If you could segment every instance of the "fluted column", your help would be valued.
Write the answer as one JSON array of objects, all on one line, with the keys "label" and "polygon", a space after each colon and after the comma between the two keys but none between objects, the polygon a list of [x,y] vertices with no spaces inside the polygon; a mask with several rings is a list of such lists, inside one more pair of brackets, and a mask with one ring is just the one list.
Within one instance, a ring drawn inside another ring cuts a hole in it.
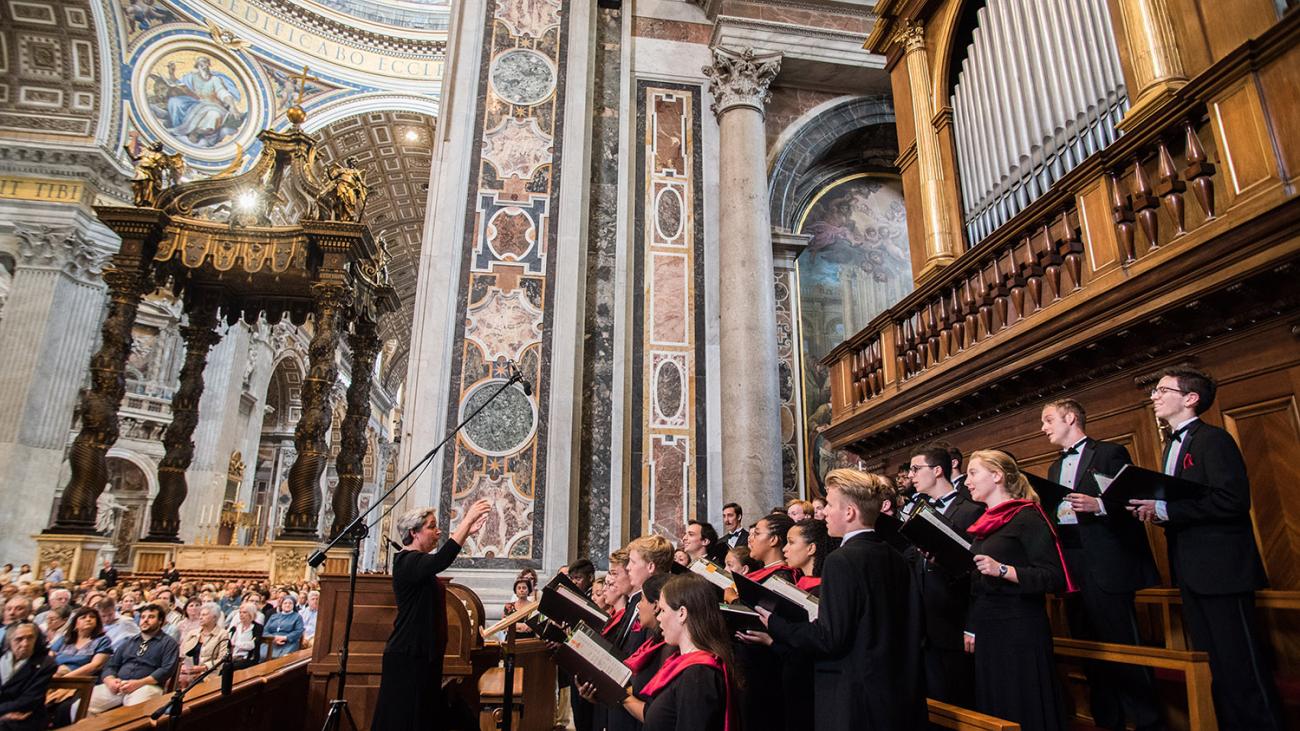
[{"label": "fluted column", "polygon": [[341,424],[340,451],[335,463],[338,480],[332,502],[334,517],[329,537],[337,536],[357,515],[359,498],[364,482],[363,462],[367,448],[366,429],[370,413],[370,393],[374,368],[380,344],[373,321],[363,317],[357,319],[348,338],[352,356],[351,369],[351,380],[346,396],[346,412]]},{"label": "fluted column", "polygon": [[1122,129],[1129,128],[1147,115],[1155,103],[1169,96],[1187,83],[1187,76],[1166,0],[1119,0],[1122,30],[1127,48],[1132,80],[1136,87],[1128,90],[1131,106],[1118,126]]},{"label": "fluted column", "polygon": [[286,513],[281,538],[312,540],[319,538],[320,480],[330,455],[326,437],[331,424],[332,413],[330,397],[337,376],[336,355],[343,325],[342,320],[349,294],[348,288],[344,283],[331,281],[314,284],[316,311],[313,336],[310,342],[308,372],[302,387],[302,415],[295,429],[295,447],[297,455],[288,475],[288,485],[291,501]]},{"label": "fluted column", "polygon": [[199,406],[204,387],[203,374],[211,347],[220,340],[217,328],[217,305],[215,301],[198,301],[206,295],[195,292],[187,310],[188,322],[179,329],[187,347],[178,387],[172,399],[172,422],[168,425],[162,440],[166,450],[158,469],[159,491],[151,507],[148,541],[179,542],[180,510],[187,495],[186,471],[192,462],[195,446],[192,437],[199,418]]},{"label": "fluted column", "polygon": [[923,215],[924,243],[925,260],[918,271],[920,279],[950,263],[960,254],[960,243],[949,223],[957,203],[949,193],[950,188],[941,162],[939,138],[933,123],[932,91],[924,26],[914,23],[900,29],[895,39],[903,47],[910,92],[915,131],[915,139]]},{"label": "fluted column", "polygon": [[776,315],[772,276],[773,266],[766,168],[765,105],[770,96],[769,86],[780,69],[780,55],[714,48],[712,64],[702,69],[708,78],[719,129],[720,368],[723,492],[724,500],[739,502],[748,515],[760,515],[782,499],[782,480]]},{"label": "fluted column", "polygon": [[79,226],[24,225],[15,223],[15,267],[0,329],[0,486],[21,492],[22,499],[10,500],[0,515],[0,552],[9,556],[34,557],[31,533],[47,524],[79,391],[83,382],[104,303],[104,284],[99,274],[106,257]]}]

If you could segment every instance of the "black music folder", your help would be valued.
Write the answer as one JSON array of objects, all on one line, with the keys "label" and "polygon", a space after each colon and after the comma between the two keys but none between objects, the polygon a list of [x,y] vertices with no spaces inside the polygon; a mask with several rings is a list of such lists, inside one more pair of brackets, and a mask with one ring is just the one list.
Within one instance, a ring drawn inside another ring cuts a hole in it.
[{"label": "black music folder", "polygon": [[565,642],[558,647],[555,656],[558,665],[573,675],[578,681],[592,684],[596,690],[596,697],[601,703],[614,706],[620,705],[630,691],[632,672],[626,665],[617,649],[589,626],[580,622]]},{"label": "black music folder", "polygon": [[1105,488],[1102,497],[1109,511],[1129,508],[1128,500],[1139,499],[1170,501],[1202,497],[1209,487],[1205,485],[1129,464],[1122,467]]},{"label": "black music folder", "polygon": [[893,515],[881,512],[878,516],[874,528],[878,536],[888,543],[892,545],[899,534],[902,522],[899,518]]},{"label": "black music folder", "polygon": [[567,639],[567,634],[560,624],[537,612],[525,619],[524,623],[530,627],[538,638],[552,643],[564,643]]},{"label": "black music folder", "polygon": [[954,526],[941,514],[928,503],[919,503],[908,518],[899,529],[903,537],[932,558],[947,570],[959,574],[967,573],[974,569],[974,555],[971,551],[971,542],[966,534]]},{"label": "black music folder", "polygon": [[601,610],[564,574],[558,574],[543,587],[539,608],[540,612],[550,619],[572,628],[583,622],[591,626],[603,628],[611,617]]},{"label": "black music folder", "polygon": [[740,574],[732,574],[741,603],[751,607],[759,607],[793,622],[810,622],[809,610],[802,604],[766,586],[755,582]]},{"label": "black music folder", "polygon": [[720,603],[719,608],[728,628],[732,632],[740,632],[749,631],[766,633],[768,631],[757,612],[750,608],[741,604],[732,604]]},{"label": "black music folder", "polygon": [[[1040,505],[1045,514],[1055,523],[1077,524],[1077,518],[1070,507],[1066,520],[1062,522],[1062,515],[1061,504],[1066,502],[1066,496],[1075,492],[1094,497],[1098,497],[1096,491],[1092,489],[1074,489],[1027,472],[1022,472],[1040,499]],[[1104,475],[1096,475],[1104,479]]]}]

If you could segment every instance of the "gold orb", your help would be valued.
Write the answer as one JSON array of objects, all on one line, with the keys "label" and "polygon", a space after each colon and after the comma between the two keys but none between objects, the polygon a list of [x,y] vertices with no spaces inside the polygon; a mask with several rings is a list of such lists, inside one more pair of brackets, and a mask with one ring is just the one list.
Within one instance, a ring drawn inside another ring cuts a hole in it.
[{"label": "gold orb", "polygon": [[303,108],[297,104],[289,108],[286,112],[287,119],[294,125],[299,125],[306,120],[307,114]]}]

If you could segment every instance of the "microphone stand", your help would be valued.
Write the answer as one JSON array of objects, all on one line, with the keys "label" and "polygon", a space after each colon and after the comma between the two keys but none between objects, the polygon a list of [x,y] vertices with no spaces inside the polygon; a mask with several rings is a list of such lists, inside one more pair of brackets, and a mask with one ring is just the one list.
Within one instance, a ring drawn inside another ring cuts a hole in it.
[{"label": "microphone stand", "polygon": [[[226,655],[217,663],[192,680],[188,685],[179,687],[175,690],[169,702],[152,713],[150,719],[156,721],[164,715],[169,717],[168,727],[174,731],[178,726],[183,709],[184,697],[192,688],[196,687],[210,675],[220,669],[224,669],[233,663],[232,648],[228,645]],[[229,691],[223,684],[222,695],[226,695]]]},{"label": "microphone stand", "polygon": [[[472,412],[416,463],[375,502],[357,517],[324,547],[312,553],[306,562],[315,570],[325,561],[328,552],[346,539],[352,539],[347,609],[342,645],[340,651],[340,663],[336,696],[330,703],[330,708],[322,728],[326,731],[339,731],[345,717],[351,729],[360,731],[352,715],[345,694],[348,670],[350,639],[355,607],[355,587],[359,569],[360,547],[374,524],[367,525],[366,520],[371,511],[383,503],[405,482],[430,462],[442,448],[481,412],[508,388],[517,383],[524,384],[526,393],[531,393],[531,389],[520,371],[512,365],[510,377],[482,404]],[[383,519],[391,510],[391,505],[375,522]],[[415,483],[411,482],[403,493],[403,498]]]}]

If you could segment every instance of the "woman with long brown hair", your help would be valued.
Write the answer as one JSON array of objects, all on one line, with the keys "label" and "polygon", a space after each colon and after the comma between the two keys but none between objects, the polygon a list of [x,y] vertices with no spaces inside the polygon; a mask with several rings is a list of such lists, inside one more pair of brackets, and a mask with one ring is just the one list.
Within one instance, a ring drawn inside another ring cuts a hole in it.
[{"label": "woman with long brown hair", "polygon": [[1018,723],[1027,731],[1063,731],[1066,727],[1062,696],[1055,670],[1052,641],[1045,594],[1072,588],[1052,525],[1039,505],[1039,499],[1011,455],[995,450],[982,450],[970,456],[966,482],[973,500],[984,503],[988,510],[968,528],[977,572],[972,581],[972,600],[966,637],[966,651],[974,653],[976,675],[975,690],[978,711]]},{"label": "woman with long brown hair", "polygon": [[718,608],[716,590],[707,580],[693,574],[676,575],[665,583],[659,597],[657,614],[664,641],[676,649],[640,692],[641,698],[630,694],[622,705],[632,716],[644,723],[643,731],[672,731],[676,729],[690,729],[694,731],[725,731],[736,728],[733,707],[736,679],[728,630]]}]

